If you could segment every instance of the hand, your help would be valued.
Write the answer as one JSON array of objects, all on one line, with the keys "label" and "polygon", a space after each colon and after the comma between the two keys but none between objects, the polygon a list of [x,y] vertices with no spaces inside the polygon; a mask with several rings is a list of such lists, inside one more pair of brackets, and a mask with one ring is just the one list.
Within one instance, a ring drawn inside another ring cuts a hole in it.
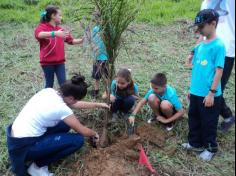
[{"label": "hand", "polygon": [[98,144],[100,140],[100,137],[98,133],[96,131],[95,137],[94,135],[96,143]]},{"label": "hand", "polygon": [[110,98],[110,100],[113,104],[115,102],[116,98],[115,96],[111,95]]},{"label": "hand", "polygon": [[192,67],[192,60],[194,55],[190,54],[187,58],[187,60],[185,64],[187,67]]},{"label": "hand", "polygon": [[96,134],[90,137],[90,144],[93,148],[97,148],[97,147],[99,143],[99,137],[98,133],[94,132]]},{"label": "hand", "polygon": [[135,117],[134,116],[130,116],[128,119],[130,124],[133,125],[134,125],[135,121]]},{"label": "hand", "polygon": [[158,116],[157,119],[158,121],[164,124],[170,123],[169,122],[167,118],[166,120],[166,118],[162,116]]},{"label": "hand", "polygon": [[100,104],[100,108],[110,109],[110,105],[109,105],[105,103],[100,103],[99,106]]},{"label": "hand", "polygon": [[210,92],[205,98],[203,102],[205,105],[205,107],[212,107],[214,104],[214,94]]},{"label": "hand", "polygon": [[61,29],[57,31],[56,30],[55,34],[57,37],[66,38],[69,36],[69,32],[68,31],[64,31]]}]

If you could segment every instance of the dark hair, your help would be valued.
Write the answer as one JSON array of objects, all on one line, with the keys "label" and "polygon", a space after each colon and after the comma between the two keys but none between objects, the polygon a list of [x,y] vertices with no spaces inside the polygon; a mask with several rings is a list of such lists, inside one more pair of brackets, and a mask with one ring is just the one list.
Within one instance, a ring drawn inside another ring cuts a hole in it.
[{"label": "dark hair", "polygon": [[151,83],[157,86],[161,86],[162,87],[166,86],[167,82],[167,79],[165,74],[163,73],[159,73],[157,74],[152,78]]},{"label": "dark hair", "polygon": [[129,83],[126,89],[121,90],[117,85],[116,95],[117,94],[119,96],[124,97],[128,96],[133,95],[135,94],[134,87],[134,82],[132,78],[131,72],[127,69],[125,68],[123,68],[119,70],[116,77],[120,77],[125,79],[128,83],[129,81]]},{"label": "dark hair", "polygon": [[61,86],[60,90],[61,94],[65,97],[71,96],[75,98],[76,100],[80,100],[84,98],[86,96],[87,92],[88,85],[87,84],[85,81],[85,77],[80,74],[74,74],[74,75],[71,80],[67,81]]},{"label": "dark hair", "polygon": [[42,23],[46,23],[51,21],[51,17],[53,14],[57,14],[59,9],[57,6],[49,5],[48,5],[45,10],[41,15],[41,19],[40,22]]}]

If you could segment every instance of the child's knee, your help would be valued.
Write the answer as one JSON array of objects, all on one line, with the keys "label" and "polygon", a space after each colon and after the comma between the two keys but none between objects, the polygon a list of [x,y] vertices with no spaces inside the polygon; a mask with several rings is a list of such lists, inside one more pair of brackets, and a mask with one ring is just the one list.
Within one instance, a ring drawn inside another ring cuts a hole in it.
[{"label": "child's knee", "polygon": [[152,94],[148,99],[148,103],[152,105],[155,104],[159,104],[160,102],[160,101],[156,95]]},{"label": "child's knee", "polygon": [[161,102],[160,107],[163,111],[172,111],[173,110],[173,106],[172,105],[169,101],[165,100]]}]

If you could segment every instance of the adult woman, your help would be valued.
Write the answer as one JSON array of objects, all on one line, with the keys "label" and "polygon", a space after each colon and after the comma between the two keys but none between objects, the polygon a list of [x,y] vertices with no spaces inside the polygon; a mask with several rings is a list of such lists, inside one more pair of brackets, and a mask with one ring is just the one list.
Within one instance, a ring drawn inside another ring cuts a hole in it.
[{"label": "adult woman", "polygon": [[[59,91],[50,88],[42,90],[31,98],[20,113],[12,125],[7,128],[7,139],[8,149],[13,171],[17,176],[25,176],[27,171],[31,176],[47,176],[51,175],[48,170],[47,166],[51,163],[71,154],[80,149],[84,142],[84,137],[95,137],[99,142],[99,137],[96,132],[82,125],[73,113],[71,108],[78,109],[109,108],[108,104],[100,103],[92,103],[79,101],[86,97],[88,87],[83,76],[79,75],[75,75],[71,80],[62,85]],[[32,163],[26,172],[25,163],[30,160]],[[68,133],[71,128],[78,133]]]}]

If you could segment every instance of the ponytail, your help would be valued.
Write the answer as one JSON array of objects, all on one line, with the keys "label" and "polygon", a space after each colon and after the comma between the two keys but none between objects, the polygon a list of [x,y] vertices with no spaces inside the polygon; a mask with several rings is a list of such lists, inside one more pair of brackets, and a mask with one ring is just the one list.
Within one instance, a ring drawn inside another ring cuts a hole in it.
[{"label": "ponytail", "polygon": [[85,81],[85,77],[80,74],[74,74],[74,76],[68,81],[61,86],[60,90],[63,96],[66,97],[71,96],[75,98],[76,100],[80,100],[84,98],[86,96],[87,92],[88,85]]},{"label": "ponytail", "polygon": [[51,21],[51,17],[53,14],[57,14],[59,9],[58,7],[51,5],[50,5],[46,7],[45,12],[44,10],[41,14],[41,18],[40,22],[43,23],[47,23]]}]

